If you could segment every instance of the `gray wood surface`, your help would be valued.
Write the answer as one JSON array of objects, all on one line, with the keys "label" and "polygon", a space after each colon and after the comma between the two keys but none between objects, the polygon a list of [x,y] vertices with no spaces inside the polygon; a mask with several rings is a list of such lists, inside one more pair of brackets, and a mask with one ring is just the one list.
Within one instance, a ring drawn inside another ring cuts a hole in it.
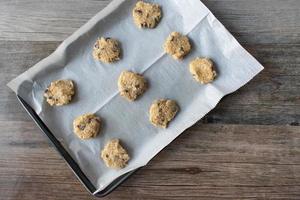
[{"label": "gray wood surface", "polygon": [[[252,54],[265,66],[265,70],[249,83],[235,93],[224,98],[219,105],[202,120],[186,131],[144,168],[134,175],[106,199],[300,199],[300,44],[300,0],[205,0],[203,1],[240,42]],[[0,199],[31,199],[94,199],[85,190],[17,101],[14,94],[6,87],[6,83],[40,60],[52,53],[59,44],[64,39],[110,2],[103,0],[70,0],[66,1],[56,0],[0,0],[0,127],[1,131],[0,138]]]}]

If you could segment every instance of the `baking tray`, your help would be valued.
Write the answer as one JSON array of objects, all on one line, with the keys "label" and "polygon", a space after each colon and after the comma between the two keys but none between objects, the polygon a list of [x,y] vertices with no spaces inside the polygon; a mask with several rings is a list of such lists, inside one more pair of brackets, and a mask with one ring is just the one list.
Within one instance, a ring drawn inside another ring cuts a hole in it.
[{"label": "baking tray", "polygon": [[23,107],[31,117],[33,120],[42,131],[48,138],[55,148],[64,159],[73,172],[80,181],[91,194],[97,197],[103,197],[109,194],[134,173],[139,169],[137,169],[129,172],[121,176],[116,179],[104,189],[96,193],[95,194],[96,188],[86,176],[82,171],[79,166],[70,155],[63,146],[60,142],[52,133],[49,129],[43,122],[33,109],[32,110],[31,106],[26,103],[24,99],[17,95],[17,98]]},{"label": "baking tray", "polygon": [[[134,1],[115,0],[90,20],[61,44],[56,51],[10,82],[8,86],[18,95],[18,99],[36,123],[47,136],[75,174],[89,192],[98,197],[103,197],[112,191],[139,168],[146,165],[150,160],[184,131],[204,116],[218,104],[222,97],[237,90],[244,85],[260,72],[263,68],[234,38],[204,5],[198,0],[182,1],[178,0],[158,1],[166,7],[168,3],[173,5],[172,10],[164,10],[164,19],[169,23],[161,24],[160,29],[153,30],[156,34],[148,32],[142,32],[134,26],[131,15],[131,9],[134,5]],[[81,86],[82,92],[77,105],[68,107],[70,115],[66,115],[70,121],[83,112],[98,112],[102,109],[98,115],[115,123],[107,123],[105,130],[113,134],[108,135],[104,134],[102,140],[96,143],[81,144],[74,134],[69,134],[70,138],[66,137],[65,133],[71,133],[71,124],[64,126],[58,122],[50,123],[56,119],[54,115],[61,116],[62,113],[56,112],[50,117],[46,117],[47,110],[43,113],[44,91],[50,81],[65,77],[75,81],[77,86]],[[143,103],[139,102],[134,107],[130,107],[120,98],[116,98],[112,101],[113,97],[117,97],[118,91],[116,84],[111,84],[112,79],[116,81],[122,70],[129,70],[144,74],[152,82],[158,83],[143,98]],[[134,158],[125,171],[112,172],[97,160],[84,154],[88,150],[98,157],[99,144],[103,144],[111,138],[119,138],[131,147],[131,152]],[[123,47],[129,55],[116,64],[116,68],[107,68],[91,58],[91,47],[99,35],[107,35],[116,37],[123,42]],[[181,115],[178,115],[172,124],[168,129],[157,129],[151,125],[145,111],[145,105],[150,105],[157,97],[176,99],[180,106]],[[190,37],[193,44],[201,44],[201,49],[196,46],[187,59],[180,62],[175,61],[164,53],[161,46],[167,37],[172,30],[179,31]],[[200,86],[192,78],[186,67],[192,59],[200,56],[211,57],[216,63],[220,75],[212,84]],[[137,37],[144,36],[148,39],[141,44],[139,40],[128,40],[128,32]],[[111,34],[101,27],[118,22],[118,27],[114,29],[110,26]],[[84,65],[90,67],[85,76],[81,77]],[[89,95],[92,90],[98,98],[90,101]],[[91,148],[79,152],[73,147],[80,147]],[[84,110],[77,110],[77,106],[85,106],[92,105]],[[138,118],[140,123],[132,123],[137,126],[129,126],[127,125]],[[123,132],[124,126],[130,134],[130,139]],[[80,47],[81,50],[74,53],[71,47]],[[86,80],[94,80],[93,84],[86,85]],[[139,56],[141,49],[148,54]],[[102,91],[98,88],[99,84],[106,89]],[[180,23],[173,21],[174,17],[178,18]],[[84,165],[87,159],[90,165]],[[141,126],[143,130],[141,135],[140,130]],[[161,84],[163,80],[167,84]],[[77,60],[78,55],[82,58]],[[105,80],[108,84],[104,86]],[[118,11],[122,11],[120,16]],[[124,27],[129,27],[127,31]],[[115,124],[120,124],[117,128]],[[153,134],[158,132],[163,134]]]}]

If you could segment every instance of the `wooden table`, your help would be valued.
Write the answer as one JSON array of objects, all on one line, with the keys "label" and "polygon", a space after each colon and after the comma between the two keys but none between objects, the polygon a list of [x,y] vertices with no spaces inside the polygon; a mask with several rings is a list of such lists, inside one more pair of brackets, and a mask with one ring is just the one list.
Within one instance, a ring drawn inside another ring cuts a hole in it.
[{"label": "wooden table", "polygon": [[[203,1],[238,40],[265,66],[265,70],[244,87],[235,93],[224,98],[219,105],[202,120],[185,132],[146,166],[105,199],[255,199],[300,199],[300,25],[300,0],[205,0]],[[18,102],[13,92],[6,87],[6,83],[55,50],[59,43],[110,2],[106,0],[72,0],[67,1],[55,0],[0,0],[0,116],[0,199],[32,200],[37,199],[70,199],[74,200],[93,199],[86,191]]]}]

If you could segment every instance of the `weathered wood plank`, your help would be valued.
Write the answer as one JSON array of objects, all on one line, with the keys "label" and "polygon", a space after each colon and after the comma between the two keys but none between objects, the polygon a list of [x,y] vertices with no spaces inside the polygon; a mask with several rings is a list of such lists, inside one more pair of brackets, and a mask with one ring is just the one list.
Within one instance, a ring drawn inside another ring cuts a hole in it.
[{"label": "weathered wood plank", "polygon": [[250,44],[285,44],[287,43],[292,44],[299,43],[300,23],[299,24],[300,12],[300,1],[296,0],[243,0],[228,0],[224,1],[220,0],[203,0],[203,2],[229,30],[240,42]]},{"label": "weathered wood plank", "polygon": [[[91,0],[87,0],[83,1],[79,0],[66,1],[54,0],[50,1],[44,0],[41,1],[29,0],[24,1],[20,0],[15,1],[7,0],[2,0],[0,3],[0,40],[46,41],[62,41],[73,32],[85,23],[89,19],[108,4],[111,0],[101,0],[97,1]],[[215,0],[203,0],[203,1],[229,30],[242,42],[251,44],[258,43],[287,43],[291,44],[299,42],[300,23],[299,25],[300,1],[298,0],[229,0],[225,1]]]},{"label": "weathered wood plank", "polygon": [[[264,198],[271,199],[298,199],[300,194],[300,131],[298,127],[226,125],[218,125],[196,125],[187,131],[150,162],[148,166],[142,169],[107,198],[108,199],[195,199],[223,199],[227,198],[236,199]],[[54,149],[50,147],[36,126],[31,122],[0,122],[0,128],[5,130],[0,136],[0,190],[1,198],[6,199],[24,200],[29,199],[91,199]]]},{"label": "weathered wood plank", "polygon": [[54,0],[50,1],[46,0],[39,1],[29,0],[24,1],[22,0],[13,1],[9,0],[2,0],[0,3],[0,39],[3,40],[46,41],[62,41],[98,12],[104,8],[111,0],[101,0],[97,1],[91,0],[74,0],[68,1]]},{"label": "weathered wood plank", "polygon": [[[300,44],[290,45],[271,45],[261,45],[258,47],[245,45],[262,63],[265,67],[265,70],[237,92],[224,98],[215,110],[210,113],[204,118],[203,123],[219,123],[242,124],[284,124],[299,125],[300,121],[300,67],[299,69],[300,57],[296,56],[300,54]],[[0,100],[0,110],[5,111],[4,115],[0,115],[0,120],[30,120],[26,115],[18,104],[14,95],[5,85],[10,80],[28,69],[29,67],[50,54],[58,46],[59,42],[42,42],[0,41],[0,52],[4,52],[0,58],[0,65],[2,65],[2,72],[0,75],[0,94],[2,98]]]}]

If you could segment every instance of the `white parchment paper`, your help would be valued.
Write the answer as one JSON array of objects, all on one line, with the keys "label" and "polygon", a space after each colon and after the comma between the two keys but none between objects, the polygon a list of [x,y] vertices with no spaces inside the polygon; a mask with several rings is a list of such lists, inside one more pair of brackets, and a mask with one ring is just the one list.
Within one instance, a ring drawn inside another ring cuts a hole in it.
[{"label": "white parchment paper", "polygon": [[[204,5],[198,0],[148,0],[162,5],[163,15],[162,20],[156,29],[139,29],[134,25],[131,13],[136,1],[114,0],[110,5],[100,12],[87,23],[61,44],[55,52],[9,83],[8,86],[30,104],[56,137],[63,143],[67,150],[79,165],[82,170],[98,190],[102,190],[117,177],[129,171],[145,165],[161,150],[186,129],[195,123],[216,106],[223,96],[233,92],[245,84],[264,68],[251,55],[247,53],[224,27]],[[129,102],[120,97],[118,93],[117,82],[118,77],[123,70],[130,70],[144,75],[150,83],[150,89],[140,98],[134,102]],[[58,79],[73,79],[76,84],[76,95],[71,104],[61,107],[51,107],[43,100],[43,94],[50,82]],[[160,129],[150,125],[148,111],[153,99],[167,98],[176,100],[180,107],[180,111],[167,129]],[[130,154],[131,159],[127,167],[121,170],[108,169],[98,155],[106,142],[113,138],[119,138]],[[77,138],[72,131],[72,120],[80,114],[95,112],[103,119],[104,125],[100,135],[94,139],[83,141]],[[122,50],[122,58],[119,62],[112,64],[104,64],[93,59],[92,51],[95,40],[100,36],[116,38],[121,42]],[[163,44],[168,35],[175,30],[188,35],[192,42],[193,49],[190,54],[181,61],[174,60],[163,52]],[[194,81],[188,69],[189,62],[196,57],[209,57],[215,62],[218,74],[217,78],[212,84],[202,85]]]}]

